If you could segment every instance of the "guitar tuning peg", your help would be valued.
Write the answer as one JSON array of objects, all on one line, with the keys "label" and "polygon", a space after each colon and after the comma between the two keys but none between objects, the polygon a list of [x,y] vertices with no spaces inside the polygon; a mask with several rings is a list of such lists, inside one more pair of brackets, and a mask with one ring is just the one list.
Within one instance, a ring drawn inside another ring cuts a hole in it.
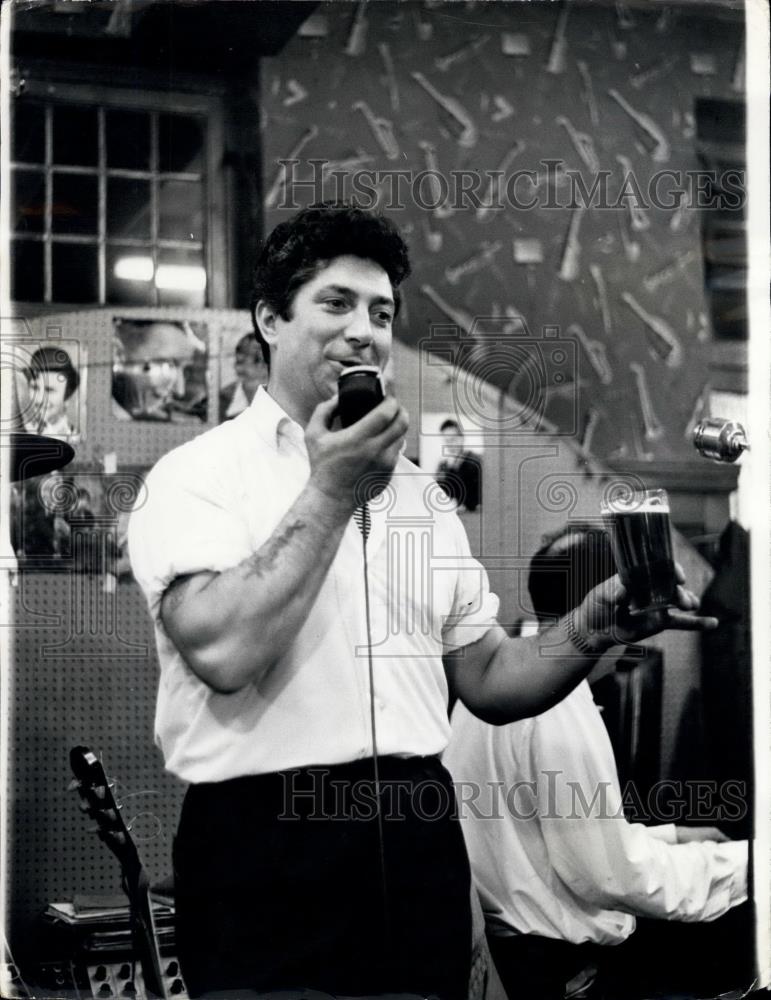
[{"label": "guitar tuning peg", "polygon": [[101,800],[105,799],[107,793],[105,788],[100,786],[96,786],[93,790],[95,797]]},{"label": "guitar tuning peg", "polygon": [[66,790],[69,792],[75,790],[79,790],[81,786],[81,782],[77,778],[73,778],[69,783]]},{"label": "guitar tuning peg", "polygon": [[78,808],[84,813],[90,813],[90,807],[88,803],[81,799],[78,803]]}]

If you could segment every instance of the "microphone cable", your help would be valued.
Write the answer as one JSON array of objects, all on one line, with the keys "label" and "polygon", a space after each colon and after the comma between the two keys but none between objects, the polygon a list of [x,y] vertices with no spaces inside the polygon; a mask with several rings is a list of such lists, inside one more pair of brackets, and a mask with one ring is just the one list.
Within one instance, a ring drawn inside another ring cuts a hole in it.
[{"label": "microphone cable", "polygon": [[378,758],[374,672],[372,649],[370,594],[367,549],[367,541],[371,528],[371,517],[367,500],[354,510],[354,519],[362,536],[362,544],[368,667],[371,741],[373,761],[373,770],[378,838],[378,848],[383,908],[384,933],[386,949],[390,951],[392,940],[388,885],[385,854],[385,845],[383,819],[381,803],[381,789]]}]

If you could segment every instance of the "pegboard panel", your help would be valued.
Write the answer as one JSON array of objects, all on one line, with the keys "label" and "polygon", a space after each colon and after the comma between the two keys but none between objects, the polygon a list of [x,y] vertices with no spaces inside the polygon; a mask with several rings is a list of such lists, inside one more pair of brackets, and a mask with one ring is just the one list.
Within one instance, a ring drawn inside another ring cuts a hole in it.
[{"label": "pegboard panel", "polygon": [[[34,953],[36,933],[35,917],[51,901],[71,899],[74,893],[119,892],[120,867],[110,852],[88,828],[94,824],[79,810],[77,793],[70,790],[69,749],[76,744],[87,744],[102,758],[107,774],[116,781],[115,789],[152,881],[171,871],[171,844],[185,787],[164,771],[162,759],[153,742],[153,723],[158,670],[151,621],[141,592],[134,583],[121,584],[113,593],[103,594],[99,576],[64,574],[22,574],[14,594],[15,632],[10,696],[14,709],[9,734],[12,766],[7,777],[10,884],[10,935],[15,954]],[[103,627],[105,606],[118,627],[112,636],[106,636]],[[79,631],[78,642],[73,646],[73,635]]]},{"label": "pegboard panel", "polygon": [[[71,417],[80,436],[73,442],[77,455],[69,470],[84,465],[100,464],[104,454],[116,452],[118,466],[150,466],[169,450],[215,424],[217,419],[215,404],[220,385],[233,379],[229,368],[233,346],[238,337],[252,330],[251,318],[246,310],[191,309],[176,307],[116,307],[48,315],[19,321],[14,326],[14,341],[23,359],[38,345],[60,343],[70,355],[74,365],[80,369],[82,397]],[[210,406],[207,420],[181,423],[118,419],[114,412],[112,390],[114,320],[154,320],[193,324],[206,341],[208,352],[207,387]]]}]

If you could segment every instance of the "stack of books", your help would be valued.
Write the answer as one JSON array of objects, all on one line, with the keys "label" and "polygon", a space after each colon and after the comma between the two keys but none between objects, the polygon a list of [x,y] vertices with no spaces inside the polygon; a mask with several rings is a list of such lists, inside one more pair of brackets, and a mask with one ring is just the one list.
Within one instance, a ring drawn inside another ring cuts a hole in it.
[{"label": "stack of books", "polygon": [[[41,919],[50,954],[57,954],[87,961],[112,954],[121,955],[132,952],[130,909],[127,898],[123,895],[75,895],[71,901],[51,903],[41,915]],[[162,954],[174,953],[174,907],[172,898],[151,892],[151,899],[158,946]]]}]

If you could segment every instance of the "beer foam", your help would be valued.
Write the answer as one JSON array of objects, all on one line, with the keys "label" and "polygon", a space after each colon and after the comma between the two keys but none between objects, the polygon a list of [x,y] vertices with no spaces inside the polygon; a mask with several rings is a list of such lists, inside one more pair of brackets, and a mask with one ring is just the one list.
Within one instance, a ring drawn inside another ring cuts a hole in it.
[{"label": "beer foam", "polygon": [[611,513],[620,514],[642,513],[651,514],[670,514],[670,509],[668,499],[661,499],[657,497],[647,497],[643,498],[620,496],[607,501],[607,508]]}]

